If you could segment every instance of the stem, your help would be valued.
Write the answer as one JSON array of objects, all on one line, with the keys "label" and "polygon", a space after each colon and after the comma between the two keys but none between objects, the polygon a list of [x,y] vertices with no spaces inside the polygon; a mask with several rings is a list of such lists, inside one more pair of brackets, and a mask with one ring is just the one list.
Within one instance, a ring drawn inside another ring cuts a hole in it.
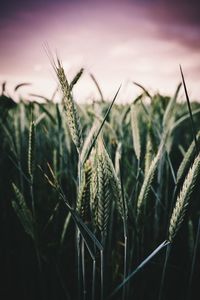
[{"label": "stem", "polygon": [[[127,276],[127,231],[125,221],[124,219],[124,281]],[[126,285],[123,286],[122,300],[125,300],[126,296]]]},{"label": "stem", "polygon": [[[77,226],[77,241],[76,239],[77,245],[77,256],[78,280],[78,299],[81,300],[81,267],[81,259],[82,254],[80,250],[81,246],[81,235],[80,231]],[[77,192],[77,196],[78,198],[79,189],[81,185],[81,164],[80,151],[78,151],[78,173],[77,175],[78,179]],[[83,244],[83,241],[82,242]]]},{"label": "stem", "polygon": [[163,295],[163,291],[165,279],[166,272],[167,266],[168,261],[171,249],[171,244],[168,244],[167,247],[165,258],[163,269],[162,274],[160,287],[159,291],[159,295],[158,300],[161,300]]},{"label": "stem", "polygon": [[87,295],[86,287],[86,283],[85,268],[85,247],[84,240],[82,239],[81,243],[81,247],[82,263],[82,270],[83,286],[83,300],[86,300],[86,293]]},{"label": "stem", "polygon": [[102,250],[100,251],[101,261],[101,300],[104,300],[104,251]]},{"label": "stem", "polygon": [[39,247],[39,243],[38,232],[36,214],[35,205],[33,187],[33,175],[31,175],[30,178],[30,194],[32,210],[32,214],[34,222],[34,242],[33,240],[35,252],[38,265],[39,273],[39,284],[41,292],[41,299],[45,299],[45,290],[43,278],[42,269],[42,265],[40,253]]},{"label": "stem", "polygon": [[94,258],[93,262],[93,266],[92,277],[92,300],[95,300],[95,286],[96,272],[96,261]]},{"label": "stem", "polygon": [[199,216],[198,226],[196,238],[194,249],[192,263],[190,275],[189,282],[188,292],[188,296],[187,299],[189,300],[190,298],[191,293],[192,281],[194,272],[194,268],[197,254],[198,243],[200,234],[200,218]]},{"label": "stem", "polygon": [[[136,215],[135,214],[135,219],[133,235],[128,239],[130,240],[131,238],[130,244],[133,246],[126,250],[129,250],[129,261],[130,261],[128,269],[128,273],[130,274],[131,272],[131,268],[133,260],[133,256],[139,257],[139,255],[138,251],[140,242],[139,239],[138,232]],[[141,170],[139,167],[140,164],[138,160],[136,182],[134,189],[132,191],[130,201],[133,197],[134,194],[135,198],[133,199],[137,199],[137,193],[139,177]],[[130,287],[130,282],[128,281],[126,290],[126,294],[129,295]],[[135,207],[133,207],[134,211],[136,211],[137,205],[137,201],[134,201],[135,205]]]},{"label": "stem", "polygon": [[33,189],[33,176],[31,176],[30,181],[30,196],[31,200],[32,212],[34,223],[34,245],[37,259],[38,265],[38,267],[41,274],[42,271],[41,261],[40,254],[38,244],[38,238],[37,225],[36,214],[35,205]]},{"label": "stem", "polygon": [[[129,254],[129,261],[128,274],[132,273],[131,272],[131,267],[134,263],[133,264],[134,259],[133,261],[134,253],[136,258],[138,255],[137,256],[136,244],[138,244],[138,240],[136,236],[135,234],[133,237],[132,235],[132,238],[130,242],[131,246],[132,245],[134,246],[130,247]],[[129,295],[130,288],[130,284],[129,282],[127,283],[126,294]],[[137,243],[136,240],[136,238],[137,239]]]},{"label": "stem", "polygon": [[80,247],[81,237],[79,229],[77,227],[77,267],[78,271],[77,269],[78,275],[78,299],[80,300],[81,298],[81,262]]}]

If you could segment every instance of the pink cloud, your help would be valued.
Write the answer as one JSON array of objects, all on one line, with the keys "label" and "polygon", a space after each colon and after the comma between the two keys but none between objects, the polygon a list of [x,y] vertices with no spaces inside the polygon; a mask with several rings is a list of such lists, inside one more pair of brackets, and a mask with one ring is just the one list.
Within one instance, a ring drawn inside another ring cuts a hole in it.
[{"label": "pink cloud", "polygon": [[[47,41],[53,51],[57,49],[70,76],[72,76],[79,67],[85,67],[86,71],[94,73],[99,80],[106,95],[110,98],[120,83],[129,80],[137,81],[147,86],[165,93],[172,93],[180,79],[178,65],[182,64],[188,80],[188,84],[191,88],[191,96],[200,97],[198,89],[200,70],[200,58],[199,27],[188,20],[184,24],[182,16],[175,21],[176,12],[173,13],[174,17],[162,6],[151,6],[151,11],[147,5],[134,5],[125,0],[125,4],[118,3],[114,5],[94,5],[70,4],[59,6],[50,6],[48,10],[36,11],[22,11],[0,31],[1,38],[4,42],[1,48],[0,61],[1,66],[0,75],[0,80],[7,80],[13,83],[27,80],[35,84],[30,88],[31,92],[40,93],[50,95],[56,86],[56,82],[42,44]],[[86,74],[75,91],[77,99],[82,99],[92,95],[96,96],[95,88]],[[127,96],[127,100],[134,96],[139,90],[130,88],[132,94]]]}]

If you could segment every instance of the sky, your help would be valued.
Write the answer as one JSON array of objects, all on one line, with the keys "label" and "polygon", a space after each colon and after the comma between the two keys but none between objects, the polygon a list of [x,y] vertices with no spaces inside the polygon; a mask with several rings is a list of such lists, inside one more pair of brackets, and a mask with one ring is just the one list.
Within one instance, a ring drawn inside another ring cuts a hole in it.
[{"label": "sky", "polygon": [[0,83],[6,81],[8,90],[11,94],[14,86],[19,83],[30,82],[31,86],[23,87],[20,92],[28,98],[30,93],[40,94],[49,97],[53,94],[57,84],[57,80],[44,47],[47,43],[53,54],[57,54],[62,61],[68,78],[71,79],[82,66],[84,70],[84,74],[74,90],[75,100],[80,101],[97,98],[98,94],[94,84],[90,77],[90,72],[94,75],[102,89],[105,98],[111,99],[122,82],[122,89],[120,95],[120,101],[131,101],[141,92],[132,82],[137,82],[143,85],[152,92],[157,92],[172,95],[181,79],[178,65],[181,64],[185,75],[190,97],[194,99],[200,99],[200,0],[117,0],[113,1],[97,0],[64,0],[31,0],[1,1],[0,20]]}]

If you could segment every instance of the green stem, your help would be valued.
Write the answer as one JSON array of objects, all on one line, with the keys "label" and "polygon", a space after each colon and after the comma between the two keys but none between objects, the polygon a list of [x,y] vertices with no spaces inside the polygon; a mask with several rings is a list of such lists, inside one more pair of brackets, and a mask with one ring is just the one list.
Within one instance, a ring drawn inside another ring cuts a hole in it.
[{"label": "green stem", "polygon": [[34,244],[37,260],[40,273],[42,272],[42,270],[40,254],[38,243],[38,239],[37,222],[36,216],[35,203],[34,199],[33,184],[33,176],[31,176],[30,181],[30,194],[31,200],[32,212],[34,223]]},{"label": "green stem", "polygon": [[[77,246],[77,259],[78,283],[78,299],[81,300],[81,286],[82,288],[81,281],[81,262],[82,258],[81,247],[81,235],[80,231],[77,226],[76,231],[77,229],[77,240],[76,238]],[[81,185],[81,164],[80,151],[78,151],[78,173],[77,175],[78,179],[77,192],[77,196],[78,198],[79,189]]]},{"label": "green stem", "polygon": [[85,268],[85,248],[84,241],[82,238],[81,244],[81,248],[82,264],[82,270],[83,286],[83,300],[86,300],[86,296],[87,292],[86,287],[86,283]]},{"label": "green stem", "polygon": [[78,299],[81,300],[81,259],[80,250],[81,236],[80,231],[77,227],[77,237],[76,241],[77,247],[77,264],[78,280]]},{"label": "green stem", "polygon": [[198,226],[196,238],[194,249],[192,263],[190,275],[189,281],[188,292],[188,300],[190,299],[191,293],[192,281],[194,272],[194,268],[196,260],[197,252],[198,245],[200,233],[200,218],[199,216],[198,225]]},{"label": "green stem", "polygon": [[164,264],[162,274],[160,287],[159,291],[159,295],[158,300],[161,300],[163,296],[163,292],[165,280],[167,265],[171,249],[171,244],[168,244],[167,247],[166,251]]},{"label": "green stem", "polygon": [[104,300],[104,251],[102,250],[100,251],[101,263],[101,300]]},{"label": "green stem", "polygon": [[[127,237],[127,233],[126,224],[125,224],[124,225],[124,281],[127,276],[127,243],[128,241]],[[126,285],[123,286],[122,300],[125,300],[126,298]],[[125,222],[124,220],[124,224]]]},{"label": "green stem", "polygon": [[92,300],[95,300],[95,287],[96,273],[96,261],[94,258],[93,263],[92,278]]}]

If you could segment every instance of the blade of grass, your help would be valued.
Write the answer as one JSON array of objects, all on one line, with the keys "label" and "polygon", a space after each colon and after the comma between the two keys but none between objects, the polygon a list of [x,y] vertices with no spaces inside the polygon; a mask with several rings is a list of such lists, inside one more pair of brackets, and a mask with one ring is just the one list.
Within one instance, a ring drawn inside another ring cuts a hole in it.
[{"label": "blade of grass", "polygon": [[147,96],[152,100],[152,96],[150,94],[146,89],[147,88],[145,88],[140,84],[136,82],[134,82],[132,83],[142,89]]},{"label": "blade of grass", "polygon": [[198,154],[198,148],[199,148],[198,146],[196,134],[196,131],[194,123],[193,116],[192,112],[189,98],[186,85],[185,80],[182,69],[181,64],[180,66],[180,70],[183,84],[186,97],[188,108],[190,116],[191,124],[192,131],[194,142],[195,140],[196,154]]},{"label": "blade of grass", "polygon": [[94,83],[97,88],[98,91],[101,98],[101,101],[104,102],[105,102],[103,94],[101,89],[96,79],[93,74],[90,73],[90,76]]},{"label": "blade of grass", "polygon": [[95,137],[94,137],[93,141],[90,146],[84,159],[82,163],[83,166],[84,164],[88,158],[92,150],[101,131],[108,116],[118,95],[121,88],[121,85],[120,85],[110,105],[108,109],[100,126]]},{"label": "blade of grass", "polygon": [[135,275],[146,265],[149,261],[165,247],[168,245],[169,245],[169,241],[165,241],[159,245],[147,258],[143,260],[141,264],[132,272],[127,277],[121,284],[119,284],[111,294],[108,299],[109,299],[113,298],[114,294],[115,296],[117,292]]}]

